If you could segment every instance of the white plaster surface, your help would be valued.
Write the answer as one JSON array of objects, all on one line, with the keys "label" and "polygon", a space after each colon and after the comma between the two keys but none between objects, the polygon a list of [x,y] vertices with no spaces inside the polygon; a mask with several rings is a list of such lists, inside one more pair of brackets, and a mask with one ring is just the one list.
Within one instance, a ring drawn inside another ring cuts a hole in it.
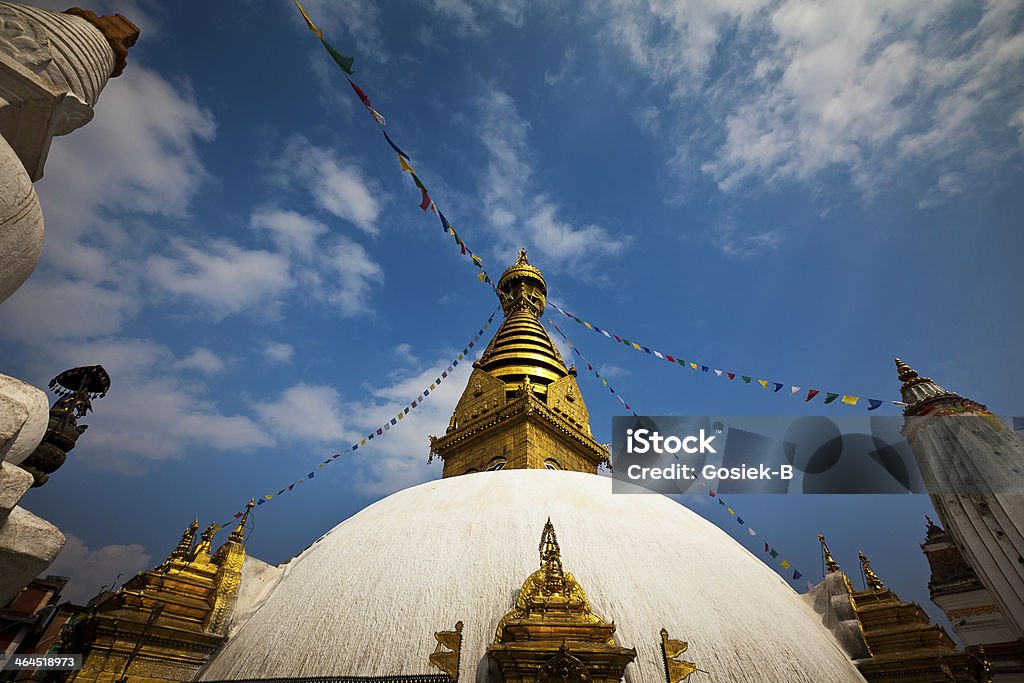
[{"label": "white plaster surface", "polygon": [[45,434],[49,417],[49,408],[47,396],[43,391],[21,380],[0,374],[0,459],[18,465],[33,452]]},{"label": "white plaster surface", "polygon": [[305,676],[410,674],[432,672],[427,660],[436,643],[432,634],[464,621],[462,680],[487,681],[486,645],[493,642],[496,623],[509,610],[524,579],[539,566],[537,546],[545,520],[550,516],[560,543],[564,568],[577,577],[600,616],[617,624],[617,643],[638,649],[637,660],[626,668],[626,683],[663,683],[659,630],[665,626],[672,637],[690,642],[686,658],[712,674],[709,679],[730,682],[844,683],[864,680],[817,615],[780,576],[711,523],[664,496],[612,494],[610,479],[588,474],[539,470],[510,470],[479,473],[434,481],[393,494],[346,520],[284,566],[282,578],[200,677],[204,680]]},{"label": "white plaster surface", "polygon": [[6,462],[0,461],[0,525],[3,525],[9,515],[23,496],[31,486],[34,480],[32,475],[19,467]]},{"label": "white plaster surface", "polygon": [[0,604],[5,604],[32,579],[47,568],[65,545],[65,537],[57,528],[20,507],[14,507],[6,521],[0,528],[0,592]]},{"label": "white plaster surface", "polygon": [[30,275],[39,259],[44,240],[44,222],[39,200],[31,180],[19,157],[4,138],[0,136],[0,303],[8,298]]}]

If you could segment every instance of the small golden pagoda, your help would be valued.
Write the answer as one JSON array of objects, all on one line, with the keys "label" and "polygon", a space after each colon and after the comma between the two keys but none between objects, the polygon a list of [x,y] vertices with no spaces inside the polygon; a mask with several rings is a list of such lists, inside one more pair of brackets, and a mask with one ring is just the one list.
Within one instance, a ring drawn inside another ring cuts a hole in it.
[{"label": "small golden pagoda", "polygon": [[226,542],[213,552],[213,539],[220,525],[211,524],[196,542],[199,521],[193,521],[186,529],[180,541],[164,563],[153,569],[139,573],[116,592],[94,600],[89,616],[74,625],[64,636],[62,651],[84,654],[83,668],[70,674],[68,683],[158,683],[191,680],[225,640],[228,618],[236,600],[246,553],[243,543],[246,526],[254,501],[250,501],[245,512]]},{"label": "small golden pagoda", "polygon": [[539,270],[530,264],[523,248],[517,261],[504,272],[497,286],[506,318],[478,361],[474,362],[467,387],[455,408],[444,437],[431,437],[431,457],[437,455],[444,460],[443,477],[500,469],[553,469],[595,473],[600,465],[608,461],[608,450],[594,439],[589,424],[589,414],[577,384],[575,367],[567,367],[540,320],[545,310],[547,290],[545,279]]},{"label": "small golden pagoda", "polygon": [[[857,552],[866,589],[857,591],[832,555],[823,537],[819,534],[826,570],[826,582],[834,593],[826,622],[830,624],[844,647],[849,651],[864,678],[872,683],[986,683],[990,680],[986,662],[965,651],[959,650],[943,628],[932,623],[928,615],[918,604],[903,601],[877,576],[864,552]],[[838,629],[845,624],[849,606],[856,621],[857,643],[850,642],[850,629]]]},{"label": "small golden pagoda", "polygon": [[622,680],[625,667],[636,658],[636,650],[617,646],[614,638],[615,624],[604,621],[592,610],[584,590],[572,574],[563,570],[558,542],[553,525],[549,518],[543,529],[539,547],[540,568],[527,578],[517,596],[514,608],[503,617],[497,626],[494,643],[487,648],[488,655],[500,673],[500,680],[506,683],[533,683],[560,680],[564,683],[610,683]]}]

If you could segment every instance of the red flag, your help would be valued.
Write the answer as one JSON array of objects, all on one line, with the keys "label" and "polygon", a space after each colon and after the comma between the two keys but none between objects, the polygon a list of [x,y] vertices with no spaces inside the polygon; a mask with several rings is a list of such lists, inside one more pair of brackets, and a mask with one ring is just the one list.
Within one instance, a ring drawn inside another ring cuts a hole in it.
[{"label": "red flag", "polygon": [[713,490],[709,490],[709,496],[711,497],[715,497],[716,494],[715,493]]},{"label": "red flag", "polygon": [[727,375],[730,380],[732,380],[736,377],[735,373],[729,372],[728,371]]},{"label": "red flag", "polygon": [[347,79],[351,86],[354,90],[362,102],[367,108],[371,107],[370,101],[368,97],[362,89],[354,83],[351,79]]},{"label": "red flag", "polygon": [[769,552],[769,545],[766,541],[765,543],[764,552]]},{"label": "red flag", "polygon": [[665,357],[668,362],[670,362],[674,363],[675,361],[675,359],[671,356],[667,354],[665,354]]},{"label": "red flag", "polygon": [[421,188],[422,200],[419,206],[423,211],[427,211],[431,203],[430,198],[425,188]]},{"label": "red flag", "polygon": [[811,401],[814,397],[820,393],[820,392],[821,391],[817,390],[810,389],[805,400],[805,402],[807,402]]}]

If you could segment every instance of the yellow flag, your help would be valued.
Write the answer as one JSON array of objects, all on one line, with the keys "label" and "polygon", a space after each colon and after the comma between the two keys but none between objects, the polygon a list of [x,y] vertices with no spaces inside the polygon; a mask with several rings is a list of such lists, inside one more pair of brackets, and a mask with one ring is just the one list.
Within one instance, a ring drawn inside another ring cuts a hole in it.
[{"label": "yellow flag", "polygon": [[316,34],[318,38],[323,39],[322,31],[313,23],[302,6],[299,4],[298,0],[294,0],[296,6],[299,10],[303,17],[309,29]]},{"label": "yellow flag", "polygon": [[275,496],[268,494],[263,497],[267,500],[273,499],[272,498]]},{"label": "yellow flag", "polygon": [[692,367],[691,368],[695,370],[699,368],[698,367],[696,363],[691,362],[688,364]]},{"label": "yellow flag", "polygon": [[765,380],[761,379],[763,380],[758,380],[758,382],[763,388],[767,388],[767,384],[768,384],[767,380]]},{"label": "yellow flag", "polygon": [[477,274],[478,279],[482,282],[484,282],[486,277],[485,273],[482,272]]},{"label": "yellow flag", "polygon": [[593,329],[590,323],[585,321],[584,320],[584,325],[589,329]]},{"label": "yellow flag", "polygon": [[476,255],[471,253],[471,255],[470,253],[472,259],[478,266],[482,264],[482,259]]},{"label": "yellow flag", "polygon": [[413,169],[400,154],[398,157],[402,171],[405,171],[411,173],[415,173],[414,169]]},{"label": "yellow flag", "polygon": [[634,343],[632,344],[633,348],[634,348],[639,351],[642,351],[642,347],[636,343]]},{"label": "yellow flag", "polygon": [[781,567],[785,569],[785,568],[789,568],[790,564],[787,560],[782,560],[780,564]]},{"label": "yellow flag", "polygon": [[844,395],[841,400],[844,403],[852,405],[856,405],[859,399],[860,398],[856,396]]},{"label": "yellow flag", "polygon": [[367,443],[367,439],[365,437],[360,443],[361,446],[365,445]]},{"label": "yellow flag", "polygon": [[727,508],[727,510],[730,515],[734,515],[735,513],[733,509],[731,508]]},{"label": "yellow flag", "polygon": [[607,381],[602,379],[602,384],[605,386],[607,386]]}]

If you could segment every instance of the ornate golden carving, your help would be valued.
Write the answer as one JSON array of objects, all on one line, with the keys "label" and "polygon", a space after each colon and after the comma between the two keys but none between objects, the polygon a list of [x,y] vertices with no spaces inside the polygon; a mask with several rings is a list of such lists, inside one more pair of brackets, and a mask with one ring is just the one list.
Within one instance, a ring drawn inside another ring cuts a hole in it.
[{"label": "ornate golden carving", "polygon": [[[524,583],[517,596],[515,607],[502,618],[496,630],[495,642],[501,642],[504,628],[509,622],[522,620],[537,615],[545,615],[551,612],[562,612],[572,620],[582,623],[600,623],[601,619],[592,610],[584,590],[572,574],[564,572],[561,562],[560,550],[554,528],[549,517],[544,527],[539,547],[541,566]],[[609,637],[606,644],[615,645],[614,639]]]},{"label": "ornate golden carving", "polygon": [[661,640],[661,647],[666,678],[668,683],[676,683],[687,678],[695,672],[699,670],[695,663],[678,659],[688,648],[688,642],[669,639],[667,630],[663,628],[660,630]]},{"label": "ornate golden carving", "polygon": [[[458,621],[455,625],[455,631],[442,631],[433,633],[437,643],[434,653],[429,655],[430,663],[444,672],[454,681],[458,681],[459,675],[462,637],[463,621]],[[448,651],[443,650],[448,647]]]},{"label": "ornate golden carving", "polygon": [[879,577],[873,572],[868,559],[862,551],[858,551],[858,556],[860,560],[866,583],[869,589],[875,591],[885,591],[886,587]]},{"label": "ornate golden carving", "polygon": [[501,619],[496,629],[495,642],[488,647],[488,655],[496,665],[502,680],[520,683],[613,683],[623,678],[625,668],[636,656],[636,650],[617,646],[614,639],[615,624],[603,621],[593,612],[585,592],[572,574],[564,571],[554,528],[549,518],[544,527],[539,545],[540,567],[527,578],[517,596],[514,608]]}]

